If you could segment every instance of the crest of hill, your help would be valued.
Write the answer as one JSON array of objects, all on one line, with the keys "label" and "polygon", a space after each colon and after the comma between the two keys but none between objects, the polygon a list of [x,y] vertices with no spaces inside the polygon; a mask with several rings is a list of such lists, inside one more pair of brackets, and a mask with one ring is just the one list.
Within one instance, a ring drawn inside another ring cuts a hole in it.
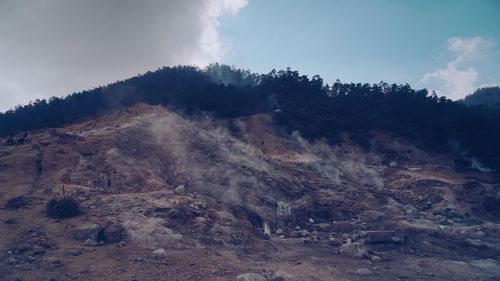
[{"label": "crest of hill", "polygon": [[337,81],[331,85],[327,84],[318,76],[308,77],[290,69],[273,71],[268,74],[256,74],[221,65],[213,65],[205,69],[187,66],[167,67],[119,82],[68,96],[64,98],[54,98],[34,102],[0,114],[0,135],[6,136],[31,130],[60,127],[83,119],[97,117],[119,108],[126,108],[139,103],[165,106],[191,117],[207,114],[220,119],[248,117],[257,114],[268,114],[273,123],[286,133],[298,132],[307,140],[323,139],[332,144],[340,142],[342,134],[347,134],[351,140],[367,148],[373,138],[373,130],[410,139],[417,145],[436,151],[457,153],[466,158],[473,158],[489,168],[499,170],[500,166],[500,109],[471,107],[429,94],[427,90],[414,90],[408,85],[389,84],[382,82],[378,84],[344,83]]},{"label": "crest of hill", "polygon": [[463,103],[470,106],[477,105],[481,105],[492,108],[500,108],[500,87],[496,86],[490,87],[485,87],[477,89],[473,94],[467,96],[463,99]]}]

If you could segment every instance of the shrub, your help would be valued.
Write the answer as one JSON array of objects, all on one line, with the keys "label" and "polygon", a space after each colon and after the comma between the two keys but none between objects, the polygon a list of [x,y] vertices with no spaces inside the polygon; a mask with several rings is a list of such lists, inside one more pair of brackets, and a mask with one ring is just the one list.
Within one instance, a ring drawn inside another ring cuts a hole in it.
[{"label": "shrub", "polygon": [[68,218],[77,216],[82,213],[79,202],[71,195],[66,196],[63,186],[63,197],[59,199],[54,198],[49,201],[46,206],[46,215],[53,218]]}]

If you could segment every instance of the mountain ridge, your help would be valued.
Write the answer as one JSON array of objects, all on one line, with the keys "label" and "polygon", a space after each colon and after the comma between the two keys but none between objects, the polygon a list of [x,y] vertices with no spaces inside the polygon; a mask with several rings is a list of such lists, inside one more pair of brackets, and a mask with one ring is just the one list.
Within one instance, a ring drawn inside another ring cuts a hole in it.
[{"label": "mountain ridge", "polygon": [[408,85],[390,85],[382,82],[374,85],[335,82],[330,87],[318,75],[310,78],[290,69],[271,72],[265,76],[221,65],[213,65],[205,70],[184,66],[165,68],[106,86],[60,98],[52,98],[48,101],[38,100],[31,104],[0,114],[0,135],[5,136],[34,129],[63,126],[84,118],[99,116],[115,108],[126,108],[138,103],[159,104],[191,116],[207,113],[219,118],[231,118],[249,116],[260,113],[271,114],[274,123],[289,133],[297,130],[308,140],[324,138],[333,144],[340,140],[339,135],[347,132],[353,140],[366,145],[370,142],[370,131],[376,130],[412,139],[415,143],[440,152],[456,152],[466,162],[473,158],[490,169],[497,170],[500,166],[500,110],[468,106],[429,94],[426,89],[414,90]]}]

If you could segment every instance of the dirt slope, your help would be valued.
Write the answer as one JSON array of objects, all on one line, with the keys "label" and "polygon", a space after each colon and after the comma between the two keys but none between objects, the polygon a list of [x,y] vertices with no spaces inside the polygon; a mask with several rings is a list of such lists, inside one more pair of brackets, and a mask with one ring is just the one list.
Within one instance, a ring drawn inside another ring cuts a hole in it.
[{"label": "dirt slope", "polygon": [[[0,280],[234,280],[242,273],[274,272],[262,280],[500,280],[500,247],[499,180],[487,172],[456,172],[449,157],[424,152],[407,141],[377,134],[367,151],[347,142],[334,148],[321,141],[310,143],[296,133],[286,138],[275,130],[269,116],[258,115],[243,119],[227,120],[206,118],[189,119],[159,106],[140,105],[94,120],[89,120],[54,130],[30,132],[26,145],[0,146],[0,207]],[[57,221],[44,215],[47,200],[61,195],[63,188],[81,201],[84,215]]]}]

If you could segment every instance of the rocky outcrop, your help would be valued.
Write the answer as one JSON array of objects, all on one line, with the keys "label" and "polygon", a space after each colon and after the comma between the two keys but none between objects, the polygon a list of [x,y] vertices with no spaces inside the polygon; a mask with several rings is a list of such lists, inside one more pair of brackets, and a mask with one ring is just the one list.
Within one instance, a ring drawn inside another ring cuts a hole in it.
[{"label": "rocky outcrop", "polygon": [[365,245],[364,245],[360,243],[346,243],[341,246],[340,250],[340,254],[351,257],[356,258],[367,258],[369,257],[368,252],[368,250]]},{"label": "rocky outcrop", "polygon": [[111,224],[107,226],[101,226],[100,224],[92,223],[86,223],[81,225],[75,230],[73,232],[73,239],[81,241],[86,241],[86,244],[102,243],[105,244],[111,243],[115,243],[119,242],[123,240],[125,235],[125,229],[121,225],[115,224]]}]

